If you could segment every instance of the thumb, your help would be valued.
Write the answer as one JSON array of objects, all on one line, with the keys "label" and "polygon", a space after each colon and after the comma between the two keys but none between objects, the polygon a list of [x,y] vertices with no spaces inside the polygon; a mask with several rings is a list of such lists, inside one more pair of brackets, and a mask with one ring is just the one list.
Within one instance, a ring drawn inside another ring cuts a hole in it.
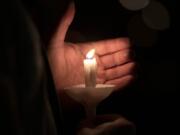
[{"label": "thumb", "polygon": [[[54,41],[55,40],[60,43],[60,42],[64,42],[65,37],[68,29],[73,20],[75,13],[75,6],[74,2],[71,2],[68,7],[68,8],[63,17],[62,17],[57,29],[55,36],[55,37]],[[55,43],[54,45],[56,45]],[[63,45],[62,43],[61,45]]]}]

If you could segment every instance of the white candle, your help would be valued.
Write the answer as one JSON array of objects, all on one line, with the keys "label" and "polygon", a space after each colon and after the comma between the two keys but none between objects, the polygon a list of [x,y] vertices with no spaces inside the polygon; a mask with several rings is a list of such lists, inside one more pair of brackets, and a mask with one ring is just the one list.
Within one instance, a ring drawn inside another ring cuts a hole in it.
[{"label": "white candle", "polygon": [[84,72],[85,76],[85,83],[86,87],[95,87],[96,85],[96,76],[97,64],[96,60],[94,56],[95,52],[95,49],[90,50],[87,54],[86,57],[86,59],[84,61],[84,68],[85,74]]}]

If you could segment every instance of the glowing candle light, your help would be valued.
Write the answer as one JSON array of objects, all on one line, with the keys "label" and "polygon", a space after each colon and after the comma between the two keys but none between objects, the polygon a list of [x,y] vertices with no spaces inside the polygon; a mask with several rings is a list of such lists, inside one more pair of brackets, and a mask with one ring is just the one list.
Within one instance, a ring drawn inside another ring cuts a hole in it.
[{"label": "glowing candle light", "polygon": [[84,68],[85,74],[84,72],[85,76],[85,83],[86,87],[95,87],[96,85],[96,77],[97,63],[95,57],[94,58],[95,53],[95,49],[93,49],[89,51],[86,55],[86,59],[84,59]]}]

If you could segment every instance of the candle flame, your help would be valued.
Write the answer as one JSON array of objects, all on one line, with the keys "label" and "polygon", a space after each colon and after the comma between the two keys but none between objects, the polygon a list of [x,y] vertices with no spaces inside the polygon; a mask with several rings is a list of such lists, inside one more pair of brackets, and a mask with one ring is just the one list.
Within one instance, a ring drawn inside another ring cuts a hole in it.
[{"label": "candle flame", "polygon": [[86,55],[87,60],[88,59],[92,59],[93,58],[95,53],[95,49],[90,50]]}]

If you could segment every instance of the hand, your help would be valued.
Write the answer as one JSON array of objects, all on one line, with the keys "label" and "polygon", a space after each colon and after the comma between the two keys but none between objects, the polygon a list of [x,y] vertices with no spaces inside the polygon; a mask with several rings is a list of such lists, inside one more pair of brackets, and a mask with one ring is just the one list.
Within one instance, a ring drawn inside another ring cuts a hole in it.
[{"label": "hand", "polygon": [[84,82],[83,60],[85,55],[90,49],[94,48],[96,51],[96,56],[98,64],[97,75],[97,83],[114,84],[120,89],[127,85],[133,78],[132,72],[134,67],[134,62],[131,61],[130,57],[129,40],[126,38],[120,38],[107,40],[88,43],[77,44],[69,43],[65,43],[64,41],[68,28],[72,21],[75,13],[75,7],[73,3],[71,3],[67,11],[61,21],[55,34],[52,39],[48,49],[48,57],[53,76],[55,83],[56,89],[59,90],[65,87],[77,84],[82,84]]},{"label": "hand", "polygon": [[135,127],[134,124],[122,117],[118,115],[104,115],[100,116],[96,116],[94,119],[88,119],[84,120],[81,122],[77,132],[78,135],[135,135],[136,133]]}]

